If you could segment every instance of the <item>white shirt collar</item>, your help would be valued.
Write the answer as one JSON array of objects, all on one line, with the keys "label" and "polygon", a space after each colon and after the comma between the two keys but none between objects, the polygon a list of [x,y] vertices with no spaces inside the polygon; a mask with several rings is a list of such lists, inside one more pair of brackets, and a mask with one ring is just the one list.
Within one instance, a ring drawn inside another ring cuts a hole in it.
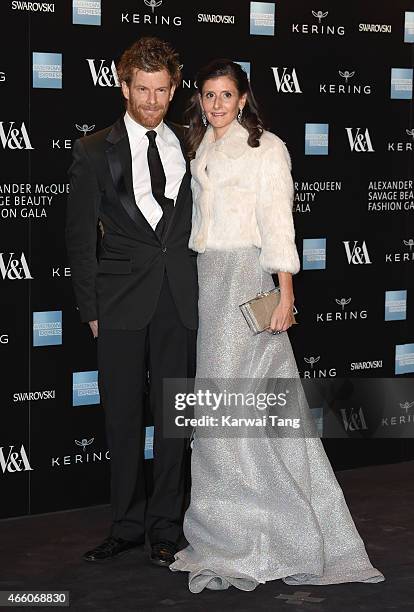
[{"label": "white shirt collar", "polygon": [[[125,112],[124,119],[125,125],[128,132],[132,134],[133,138],[136,143],[140,142],[145,136],[149,129],[143,126],[137,122],[130,116],[128,112]],[[155,131],[159,137],[163,140],[165,139],[165,124],[163,120],[157,126],[151,129]]]}]

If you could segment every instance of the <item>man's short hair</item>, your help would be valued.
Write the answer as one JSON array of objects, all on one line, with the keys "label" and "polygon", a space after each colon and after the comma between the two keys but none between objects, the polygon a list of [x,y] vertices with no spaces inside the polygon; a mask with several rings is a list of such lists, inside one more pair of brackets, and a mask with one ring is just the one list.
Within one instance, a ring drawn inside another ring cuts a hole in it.
[{"label": "man's short hair", "polygon": [[157,72],[166,69],[170,75],[172,84],[178,86],[181,81],[181,70],[178,53],[167,42],[155,37],[142,37],[132,44],[122,55],[118,63],[117,68],[118,76],[120,81],[125,81],[128,85],[132,80],[134,69],[138,69],[147,72]]}]

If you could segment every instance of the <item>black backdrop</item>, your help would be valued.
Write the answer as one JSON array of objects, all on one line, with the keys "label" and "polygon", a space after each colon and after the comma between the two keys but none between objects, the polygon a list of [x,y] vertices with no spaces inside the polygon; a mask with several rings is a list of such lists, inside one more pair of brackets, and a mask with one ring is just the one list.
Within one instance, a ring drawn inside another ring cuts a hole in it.
[{"label": "black backdrop", "polygon": [[[184,79],[171,108],[170,118],[180,123],[185,104],[193,90],[196,69],[212,57],[225,56],[250,66],[251,83],[270,128],[286,142],[292,156],[296,184],[295,219],[298,249],[303,269],[294,279],[298,325],[289,333],[302,377],[377,381],[372,402],[341,404],[333,428],[321,415],[322,406],[311,406],[323,430],[325,447],[335,468],[409,459],[414,455],[412,442],[414,349],[414,223],[413,162],[414,134],[412,88],[414,24],[413,0],[325,2],[320,6],[309,0],[251,3],[247,0],[194,1],[154,0],[19,2],[4,0],[1,4],[0,113],[0,293],[1,421],[0,436],[0,517],[5,517],[107,503],[109,466],[103,415],[96,392],[96,347],[87,326],[80,324],[72,295],[70,273],[64,246],[64,223],[68,168],[74,139],[113,123],[124,108],[113,67],[123,50],[141,35],[157,35],[171,41],[181,55]],[[391,386],[394,391],[388,404],[378,407]],[[149,428],[147,456],[151,457],[151,432]]]}]

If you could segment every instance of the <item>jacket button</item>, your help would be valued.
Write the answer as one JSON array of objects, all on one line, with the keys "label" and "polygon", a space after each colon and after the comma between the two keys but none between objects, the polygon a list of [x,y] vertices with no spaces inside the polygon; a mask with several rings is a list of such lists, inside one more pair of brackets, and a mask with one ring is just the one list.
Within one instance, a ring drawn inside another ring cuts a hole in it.
[{"label": "jacket button", "polygon": [[167,247],[164,246],[162,249],[162,253],[165,254],[167,251]]}]

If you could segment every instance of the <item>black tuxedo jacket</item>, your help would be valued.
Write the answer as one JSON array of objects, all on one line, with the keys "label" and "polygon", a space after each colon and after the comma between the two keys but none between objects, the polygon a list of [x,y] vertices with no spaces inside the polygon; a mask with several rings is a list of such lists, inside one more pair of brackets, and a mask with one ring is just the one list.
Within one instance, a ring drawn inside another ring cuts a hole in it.
[{"label": "black tuxedo jacket", "polygon": [[[133,192],[131,155],[128,136],[122,117],[113,126],[77,140],[73,148],[73,162],[69,170],[70,184],[66,223],[66,242],[74,290],[82,322],[98,319],[100,326],[109,329],[140,329],[148,324],[155,309],[166,270],[172,295],[183,324],[190,329],[196,329],[198,324],[197,311],[198,293],[196,259],[197,254],[187,247],[191,228],[192,203],[189,162],[181,184],[171,220],[162,241],[158,239],[151,226],[136,205]],[[182,147],[182,134],[177,126],[167,123],[179,139]],[[98,220],[102,223],[104,234],[102,240],[98,241]]]}]

